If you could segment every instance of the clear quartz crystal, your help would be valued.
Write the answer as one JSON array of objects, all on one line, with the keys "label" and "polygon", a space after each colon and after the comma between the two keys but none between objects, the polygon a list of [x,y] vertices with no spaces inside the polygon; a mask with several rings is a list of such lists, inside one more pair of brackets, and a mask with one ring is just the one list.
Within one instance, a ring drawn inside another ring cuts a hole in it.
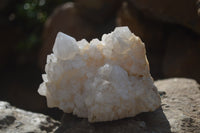
[{"label": "clear quartz crystal", "polygon": [[63,33],[59,32],[57,35],[53,49],[53,52],[56,57],[60,59],[65,60],[73,58],[79,51],[79,49],[77,43],[75,39]]},{"label": "clear quartz crystal", "polygon": [[149,65],[146,57],[146,53],[144,43],[130,31],[128,27],[117,27],[114,31],[108,34],[104,34],[101,41],[97,39],[93,39],[90,43],[84,39],[77,41],[73,38],[60,32],[58,34],[53,49],[53,54],[48,55],[45,69],[46,73],[42,76],[44,81],[40,86],[38,90],[40,95],[46,96],[48,107],[57,107],[68,113],[73,113],[73,114],[83,118],[88,118],[89,122],[110,121],[128,117],[132,117],[142,112],[152,111],[158,108],[161,102],[156,87],[154,86],[152,78],[149,71]]}]

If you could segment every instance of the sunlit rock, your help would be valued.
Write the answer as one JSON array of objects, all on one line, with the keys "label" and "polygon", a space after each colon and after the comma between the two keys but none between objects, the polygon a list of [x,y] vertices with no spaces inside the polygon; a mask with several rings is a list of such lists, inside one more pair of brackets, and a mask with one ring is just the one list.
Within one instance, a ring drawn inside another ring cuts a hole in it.
[{"label": "sunlit rock", "polygon": [[58,33],[54,46],[52,54],[47,56],[47,63],[45,69],[46,73],[42,76],[44,81],[38,90],[41,95],[46,96],[48,107],[57,107],[61,109],[66,113],[72,113],[78,117],[87,118],[90,122],[109,121],[115,120],[127,117],[132,117],[142,112],[154,111],[156,109],[160,106],[160,98],[149,71],[149,65],[146,57],[146,53],[144,43],[127,28],[129,27],[117,27],[114,31],[108,34],[104,34],[101,41],[97,39],[93,39],[89,44],[85,39],[78,41],[71,37],[62,33]]}]

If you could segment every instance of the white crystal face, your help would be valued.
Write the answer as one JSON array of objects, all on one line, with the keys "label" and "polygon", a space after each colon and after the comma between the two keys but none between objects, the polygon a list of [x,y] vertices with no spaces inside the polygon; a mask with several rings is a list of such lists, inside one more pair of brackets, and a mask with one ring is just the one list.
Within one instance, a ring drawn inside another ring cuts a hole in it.
[{"label": "white crystal face", "polygon": [[57,35],[53,49],[53,52],[56,57],[61,59],[64,60],[70,59],[74,57],[79,51],[79,49],[77,45],[77,43],[75,39],[63,33],[59,32]]},{"label": "white crystal face", "polygon": [[153,83],[149,70],[149,65],[146,57],[146,53],[144,43],[127,28],[129,27],[117,27],[114,31],[108,34],[104,34],[101,41],[97,39],[93,39],[90,43],[83,39],[81,41],[77,41],[73,38],[69,36],[59,32],[56,39],[53,49],[53,54],[47,56],[47,63],[45,68],[46,74],[42,75],[44,81],[40,86],[38,90],[40,95],[46,96],[48,107],[57,107],[68,113],[73,113],[73,114],[83,118],[88,118],[89,122],[110,121],[128,117],[132,117],[142,112],[153,111],[159,107],[161,102],[156,88]]}]

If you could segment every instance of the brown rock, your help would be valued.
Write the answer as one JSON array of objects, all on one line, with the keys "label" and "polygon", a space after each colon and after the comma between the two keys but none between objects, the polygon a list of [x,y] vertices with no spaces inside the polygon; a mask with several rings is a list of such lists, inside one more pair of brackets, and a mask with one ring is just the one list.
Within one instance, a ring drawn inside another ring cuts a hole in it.
[{"label": "brown rock", "polygon": [[35,113],[30,112],[19,109],[11,106],[9,103],[0,101],[0,132],[9,133],[20,133],[31,132],[35,133],[48,132],[48,133],[53,132],[57,129],[60,123],[47,116],[41,114]]},{"label": "brown rock", "polygon": [[200,75],[199,77],[200,71],[200,40],[199,36],[195,35],[192,33],[188,31],[180,30],[174,30],[169,36],[169,38],[167,42],[166,50],[163,62],[163,72],[165,77],[184,77],[193,78],[200,82]]},{"label": "brown rock", "polygon": [[115,16],[116,12],[120,6],[122,0],[94,0],[96,1],[92,0],[75,0],[75,4],[76,3],[78,8],[77,8],[82,16],[89,19],[91,21],[102,23],[102,22],[104,23]]},{"label": "brown rock", "polygon": [[163,1],[157,0],[129,0],[134,6],[145,14],[150,17],[152,17],[168,22],[182,25],[193,30],[194,31],[200,33],[200,17],[199,17],[197,12],[196,5],[197,0],[161,0]]},{"label": "brown rock", "polygon": [[137,9],[129,4],[125,2],[122,5],[122,6],[118,13],[117,18],[117,25],[120,26],[128,26],[134,33],[135,34],[141,38],[145,44],[147,51],[147,56],[150,64],[151,72],[152,76],[155,78],[160,78],[162,75],[162,62],[164,54],[164,46],[163,42],[164,38],[164,26],[162,23],[146,18],[141,14],[137,11]]}]

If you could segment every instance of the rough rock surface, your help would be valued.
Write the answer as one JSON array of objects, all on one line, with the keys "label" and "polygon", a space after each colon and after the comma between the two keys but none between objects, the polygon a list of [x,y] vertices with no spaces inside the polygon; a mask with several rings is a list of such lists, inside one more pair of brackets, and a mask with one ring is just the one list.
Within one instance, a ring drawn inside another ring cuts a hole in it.
[{"label": "rough rock surface", "polygon": [[53,132],[57,129],[60,124],[58,121],[56,121],[49,117],[42,114],[34,113],[26,111],[16,108],[12,106],[8,103],[6,102],[0,101],[0,133],[29,133],[38,133]]},{"label": "rough rock surface", "polygon": [[175,78],[173,79],[169,79],[157,81],[156,80],[155,84],[158,88],[158,90],[162,92],[163,96],[161,97],[162,99],[162,106],[164,113],[166,116],[170,124],[172,133],[173,132],[182,133],[199,133],[200,131],[200,86],[195,80],[189,79],[179,78]]},{"label": "rough rock surface", "polygon": [[136,117],[118,120],[111,122],[104,122],[91,124],[85,119],[78,118],[74,116],[68,114],[64,114],[61,125],[56,131],[56,133],[104,133],[108,132],[111,133],[168,133],[172,132],[177,133],[200,133],[200,94],[199,85],[196,81],[191,79],[177,78],[172,79],[160,80],[155,82],[156,86],[157,86],[161,96],[162,100],[162,108],[155,110],[157,111],[151,112],[143,113],[136,116]]}]

